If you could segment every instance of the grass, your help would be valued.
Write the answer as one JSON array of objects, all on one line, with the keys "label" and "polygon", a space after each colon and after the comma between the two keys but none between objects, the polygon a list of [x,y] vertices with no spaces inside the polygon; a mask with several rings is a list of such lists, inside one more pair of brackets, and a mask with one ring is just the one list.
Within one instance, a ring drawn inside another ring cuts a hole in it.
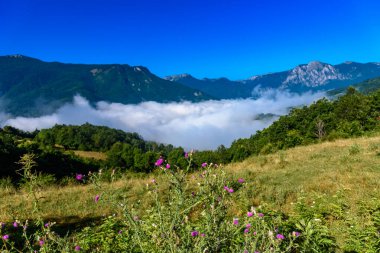
[{"label": "grass", "polygon": [[[342,226],[346,226],[346,219],[355,220],[359,225],[367,222],[366,217],[362,216],[360,203],[369,203],[380,199],[380,138],[379,134],[375,136],[333,141],[307,146],[298,147],[272,154],[252,157],[242,162],[226,165],[225,170],[231,178],[243,178],[247,181],[248,190],[246,196],[235,200],[229,211],[232,216],[252,206],[264,205],[271,209],[280,211],[290,215],[301,201],[310,209],[318,209],[318,214],[326,213],[332,233],[337,239],[338,244],[342,244],[349,235],[341,232]],[[103,182],[98,186],[73,183],[66,186],[46,186],[37,193],[43,213],[39,214],[32,213],[31,196],[23,189],[10,188],[8,184],[0,189],[1,200],[0,205],[0,221],[6,221],[34,219],[40,214],[44,220],[55,221],[63,226],[75,224],[80,222],[98,220],[114,213],[116,208],[109,205],[104,201],[94,202],[94,197],[98,194],[103,198],[127,199],[138,212],[148,209],[154,200],[147,186],[153,178],[160,184],[159,192],[165,194],[167,187],[162,174],[154,172],[150,174],[127,174],[112,182]],[[79,155],[101,158],[103,154],[80,151]],[[192,184],[196,184],[199,171],[190,175]]]},{"label": "grass", "polygon": [[105,160],[107,159],[107,155],[106,154],[102,152],[90,151],[85,151],[73,150],[75,151],[71,151],[76,155],[83,158],[88,158],[98,160]]}]

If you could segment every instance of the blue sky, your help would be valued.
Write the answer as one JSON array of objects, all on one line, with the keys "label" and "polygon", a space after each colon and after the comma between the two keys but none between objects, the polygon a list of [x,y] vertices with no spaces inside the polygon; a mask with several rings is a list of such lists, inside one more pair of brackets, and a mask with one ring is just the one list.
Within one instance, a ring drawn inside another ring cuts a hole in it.
[{"label": "blue sky", "polygon": [[154,73],[160,76],[183,73],[189,73],[197,77],[226,77],[232,79],[243,79],[256,74],[285,70],[300,64],[315,60],[336,64],[348,60],[362,62],[380,62],[380,1],[376,0],[308,0],[279,1],[269,0],[237,0],[233,1],[217,0],[93,0],[89,1],[71,0],[0,0],[0,55],[19,53],[47,61],[57,61],[71,63],[121,63],[146,66]]}]

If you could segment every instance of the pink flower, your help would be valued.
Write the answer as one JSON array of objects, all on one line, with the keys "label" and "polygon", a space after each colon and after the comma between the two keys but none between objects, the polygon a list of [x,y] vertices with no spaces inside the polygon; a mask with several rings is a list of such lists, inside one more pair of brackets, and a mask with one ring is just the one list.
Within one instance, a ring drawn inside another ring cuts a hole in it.
[{"label": "pink flower", "polygon": [[250,228],[251,226],[251,224],[249,222],[246,226],[246,228]]},{"label": "pink flower", "polygon": [[18,226],[18,224],[16,220],[13,224],[13,227],[17,228]]},{"label": "pink flower", "polygon": [[82,175],[84,174],[76,174],[76,180],[81,181],[82,181],[84,176]]},{"label": "pink flower", "polygon": [[157,180],[153,179],[152,178],[151,183],[155,184],[157,182],[155,181]]},{"label": "pink flower", "polygon": [[233,188],[229,188],[228,191],[229,193],[233,193],[234,192]]},{"label": "pink flower", "polygon": [[258,213],[259,218],[260,217],[264,217],[264,214],[262,213]]},{"label": "pink flower", "polygon": [[101,195],[96,195],[94,199],[95,203],[98,203],[100,196]]},{"label": "pink flower", "polygon": [[199,232],[195,230],[196,231],[193,231],[191,232],[191,236],[194,237],[198,236]]},{"label": "pink flower", "polygon": [[189,156],[188,152],[185,152],[184,156],[187,160],[189,157]]},{"label": "pink flower", "polygon": [[39,240],[39,245],[42,247],[44,245],[44,241],[43,240]]},{"label": "pink flower", "polygon": [[240,183],[244,183],[245,181],[243,178],[239,178],[238,181]]},{"label": "pink flower", "polygon": [[202,164],[201,166],[203,167],[203,168],[207,166],[207,163],[205,162],[203,163]]},{"label": "pink flower", "polygon": [[166,165],[166,169],[170,169],[170,164],[168,162]]},{"label": "pink flower", "polygon": [[285,239],[284,235],[280,234],[277,234],[276,237],[277,239],[281,240]]},{"label": "pink flower", "polygon": [[253,212],[247,212],[247,216],[250,217],[254,216],[253,215]]},{"label": "pink flower", "polygon": [[164,161],[161,157],[160,159],[158,159],[155,163],[156,166],[161,166]]},{"label": "pink flower", "polygon": [[236,218],[233,219],[233,224],[236,225],[240,224],[239,223],[239,220]]},{"label": "pink flower", "polygon": [[245,235],[247,233],[249,233],[249,228],[246,228],[244,231]]},{"label": "pink flower", "polygon": [[201,237],[205,237],[205,234],[203,233],[200,234]]},{"label": "pink flower", "polygon": [[257,235],[257,233],[258,232],[254,231],[253,235]]},{"label": "pink flower", "polygon": [[80,251],[81,249],[82,248],[78,245],[76,246],[75,246],[74,250],[76,251]]},{"label": "pink flower", "polygon": [[49,223],[45,223],[44,226],[45,228],[49,227]]},{"label": "pink flower", "polygon": [[5,234],[7,235],[3,235],[2,238],[4,240],[8,240],[9,239],[9,235]]}]

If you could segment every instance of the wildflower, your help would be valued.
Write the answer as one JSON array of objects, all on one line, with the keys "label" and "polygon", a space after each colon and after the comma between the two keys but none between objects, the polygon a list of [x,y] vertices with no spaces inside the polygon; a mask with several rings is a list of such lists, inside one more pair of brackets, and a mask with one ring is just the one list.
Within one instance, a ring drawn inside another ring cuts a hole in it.
[{"label": "wildflower", "polygon": [[227,191],[230,189],[226,186],[224,186],[224,189]]},{"label": "wildflower", "polygon": [[203,163],[202,163],[201,167],[202,165],[202,169],[203,168],[207,166],[207,163],[205,162]]},{"label": "wildflower", "polygon": [[229,193],[233,193],[234,192],[233,188],[229,188],[228,191]]},{"label": "wildflower", "polygon": [[243,253],[249,253],[249,251],[248,250],[244,250]]},{"label": "wildflower", "polygon": [[18,226],[18,224],[16,220],[13,224],[13,227],[17,228]]},{"label": "wildflower", "polygon": [[81,249],[82,248],[78,245],[76,245],[74,249],[76,251],[80,251]]},{"label": "wildflower", "polygon": [[166,169],[170,169],[170,164],[168,162],[166,165]]},{"label": "wildflower", "polygon": [[8,240],[9,239],[9,235],[7,234],[6,234],[2,236],[3,241],[4,240]]},{"label": "wildflower", "polygon": [[285,239],[284,235],[280,234],[277,234],[276,237],[277,239],[281,240]]},{"label": "wildflower", "polygon": [[253,215],[253,212],[247,212],[247,216],[250,217],[254,216]]},{"label": "wildflower", "polygon": [[246,226],[246,228],[250,228],[251,226],[251,224],[249,222]]},{"label": "wildflower", "polygon": [[189,157],[188,151],[187,153],[186,151],[184,155],[185,159],[188,159]]},{"label": "wildflower", "polygon": [[157,182],[155,181],[157,180],[153,179],[152,178],[151,183],[155,184]]},{"label": "wildflower", "polygon": [[96,195],[94,199],[95,203],[98,203],[100,196],[101,195]]},{"label": "wildflower", "polygon": [[0,227],[3,228],[5,227],[5,223],[4,222],[0,222]]},{"label": "wildflower", "polygon": [[164,161],[161,157],[160,159],[158,159],[155,163],[156,166],[161,166]]},{"label": "wildflower", "polygon": [[297,237],[301,235],[301,233],[296,231],[293,231],[292,234],[294,237]]},{"label": "wildflower", "polygon": [[76,180],[81,181],[82,181],[84,176],[82,175],[84,174],[76,174]]},{"label": "wildflower", "polygon": [[249,233],[249,228],[246,228],[244,231],[245,235],[247,233]]},{"label": "wildflower", "polygon": [[124,231],[120,230],[119,229],[118,234],[122,234],[122,232]]},{"label": "wildflower", "polygon": [[262,213],[258,213],[259,218],[260,217],[264,217],[264,214]]},{"label": "wildflower", "polygon": [[205,234],[203,233],[200,234],[201,237],[205,237]]},{"label": "wildflower", "polygon": [[43,240],[39,240],[39,245],[42,247],[44,245],[44,241]]},{"label": "wildflower", "polygon": [[239,178],[238,181],[240,183],[244,183],[245,181],[243,178]]},{"label": "wildflower", "polygon": [[44,226],[46,228],[50,227],[49,226],[49,223],[45,223]]},{"label": "wildflower", "polygon": [[198,236],[199,232],[195,230],[196,231],[193,231],[191,232],[191,236],[194,237]]},{"label": "wildflower", "polygon": [[236,218],[233,219],[233,224],[236,225],[240,224],[239,223],[239,220]]},{"label": "wildflower", "polygon": [[254,231],[253,235],[257,235],[257,233],[258,232]]}]

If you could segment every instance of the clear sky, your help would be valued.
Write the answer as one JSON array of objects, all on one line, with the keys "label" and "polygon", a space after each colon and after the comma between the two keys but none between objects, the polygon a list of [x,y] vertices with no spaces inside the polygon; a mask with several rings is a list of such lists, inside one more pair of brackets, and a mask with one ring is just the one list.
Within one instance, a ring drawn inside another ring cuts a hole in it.
[{"label": "clear sky", "polygon": [[154,73],[160,76],[183,73],[189,73],[199,78],[206,77],[227,77],[231,79],[244,79],[253,75],[289,69],[299,64],[315,60],[336,64],[349,60],[361,62],[380,62],[380,0],[374,0],[253,0],[77,0],[0,0],[0,55],[14,54],[18,53],[48,61],[57,61],[71,63],[121,63],[146,66]]}]

